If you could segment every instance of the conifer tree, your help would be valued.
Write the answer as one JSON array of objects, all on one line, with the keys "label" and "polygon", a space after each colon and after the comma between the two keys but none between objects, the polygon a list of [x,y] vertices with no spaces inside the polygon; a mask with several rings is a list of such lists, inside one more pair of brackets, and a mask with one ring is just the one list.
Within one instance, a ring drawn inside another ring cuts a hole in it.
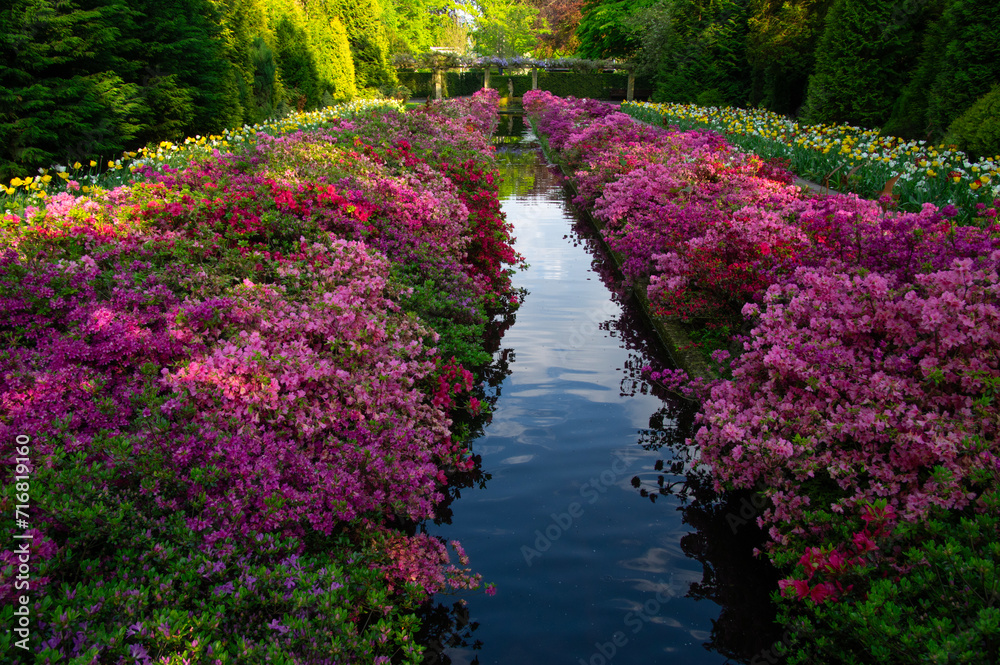
[{"label": "conifer tree", "polygon": [[[398,81],[395,71],[390,62],[389,43],[382,17],[382,10],[379,0],[329,0],[327,4],[330,13],[337,15],[345,26],[354,63],[356,84],[358,88],[377,88],[387,85],[395,85]],[[326,0],[310,0],[310,4],[317,2],[326,2]]]},{"label": "conifer tree", "polygon": [[118,33],[114,25],[116,7],[108,3],[87,8],[45,0],[15,0],[0,10],[0,175],[4,179],[24,174],[38,166],[46,166],[92,155],[110,156],[120,152],[135,135],[141,106],[136,86],[128,84],[114,72],[98,69],[107,63]]},{"label": "conifer tree", "polygon": [[817,47],[815,71],[810,78],[804,112],[805,120],[815,123],[844,122],[869,127],[879,127],[886,122],[916,63],[918,52],[913,43],[919,43],[919,21],[899,21],[893,14],[897,4],[891,0],[836,0],[827,15],[825,29]]}]

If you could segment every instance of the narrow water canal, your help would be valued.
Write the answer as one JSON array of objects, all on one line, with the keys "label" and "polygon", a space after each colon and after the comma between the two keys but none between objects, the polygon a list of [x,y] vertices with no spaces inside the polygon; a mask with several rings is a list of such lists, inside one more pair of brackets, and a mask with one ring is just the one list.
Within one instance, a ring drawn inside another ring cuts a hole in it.
[{"label": "narrow water canal", "polygon": [[[669,416],[682,410],[650,392],[638,372],[643,365],[664,363],[652,333],[609,282],[596,240],[582,236],[560,179],[547,165],[519,118],[504,120],[522,140],[501,145],[503,207],[530,268],[514,278],[529,294],[501,343],[510,371],[499,385],[492,421],[473,446],[489,479],[480,487],[465,488],[451,506],[451,523],[428,526],[431,534],[461,541],[470,556],[472,568],[498,587],[495,597],[469,595],[465,609],[471,622],[452,646],[428,661],[512,665],[671,663],[694,665],[734,662],[708,643],[717,640],[722,606],[689,591],[704,584],[707,566],[685,552],[706,549],[692,525],[685,524],[680,499],[665,494],[652,501],[641,488],[657,488],[657,477],[670,471],[671,452],[659,446],[665,436],[683,437]],[[452,606],[455,596],[438,596],[437,602]],[[656,471],[656,461],[666,459],[666,471]]]}]

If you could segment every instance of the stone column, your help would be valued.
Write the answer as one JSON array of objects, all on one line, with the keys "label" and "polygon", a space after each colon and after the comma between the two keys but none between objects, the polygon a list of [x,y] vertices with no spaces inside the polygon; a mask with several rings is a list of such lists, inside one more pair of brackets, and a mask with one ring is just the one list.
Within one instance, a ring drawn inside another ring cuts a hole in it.
[{"label": "stone column", "polygon": [[538,69],[533,67],[532,74],[532,89],[537,91],[538,87]]},{"label": "stone column", "polygon": [[634,71],[630,70],[628,75],[627,90],[627,101],[633,101],[634,97],[634,90],[635,76]]},{"label": "stone column", "polygon": [[490,67],[487,65],[485,68],[483,88],[489,88],[490,80]]},{"label": "stone column", "polygon": [[434,75],[435,99],[441,102],[442,98],[442,77],[443,71],[437,67],[434,71]]}]

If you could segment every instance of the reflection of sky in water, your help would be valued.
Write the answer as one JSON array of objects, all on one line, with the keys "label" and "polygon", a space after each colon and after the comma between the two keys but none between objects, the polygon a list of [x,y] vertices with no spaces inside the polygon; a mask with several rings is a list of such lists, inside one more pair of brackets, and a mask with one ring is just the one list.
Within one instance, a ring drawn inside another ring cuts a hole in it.
[{"label": "reflection of sky in water", "polygon": [[[480,624],[473,637],[483,642],[482,650],[452,649],[447,652],[453,663],[478,662],[522,665],[589,662],[597,644],[609,642],[619,630],[629,639],[614,658],[614,663],[723,663],[724,658],[703,648],[719,606],[684,598],[690,583],[701,580],[701,565],[683,555],[678,541],[688,532],[667,496],[654,504],[640,496],[629,482],[634,475],[647,475],[662,453],[644,451],[638,444],[638,432],[663,402],[651,395],[621,396],[622,370],[630,355],[605,323],[622,312],[591,267],[592,255],[570,238],[572,222],[555,177],[544,167],[520,166],[534,173],[509,176],[525,187],[510,187],[517,195],[502,204],[514,228],[518,248],[531,267],[514,278],[530,292],[502,343],[516,354],[490,424],[472,449],[483,456],[483,470],[493,474],[485,489],[468,489],[453,505],[453,524],[429,528],[433,534],[460,540],[470,555],[472,567],[499,588],[495,598],[468,594],[471,618]],[[635,611],[657,609],[637,621]]]}]

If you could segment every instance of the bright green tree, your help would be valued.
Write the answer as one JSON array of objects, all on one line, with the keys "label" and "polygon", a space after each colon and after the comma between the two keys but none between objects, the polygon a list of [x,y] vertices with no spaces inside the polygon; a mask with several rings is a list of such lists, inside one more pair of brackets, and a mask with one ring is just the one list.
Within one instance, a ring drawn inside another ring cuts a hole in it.
[{"label": "bright green tree", "polygon": [[950,125],[945,140],[956,145],[975,159],[982,158],[1000,158],[1000,84],[998,84],[976,102]]},{"label": "bright green tree", "polygon": [[327,13],[339,17],[346,29],[354,64],[356,84],[358,88],[377,88],[388,85],[395,85],[398,81],[390,59],[389,41],[382,18],[383,12],[379,0],[311,0],[311,2],[326,2],[328,8]]},{"label": "bright green tree", "polygon": [[523,56],[532,52],[537,45],[539,33],[548,29],[543,25],[539,27],[536,23],[539,11],[535,6],[521,0],[477,0],[478,13],[472,34],[475,52],[485,56],[508,57]]},{"label": "bright green tree", "polygon": [[429,51],[431,47],[444,46],[443,41],[447,39],[447,34],[456,23],[453,8],[453,3],[449,0],[382,0],[383,12],[382,17],[392,53],[422,54]]}]

